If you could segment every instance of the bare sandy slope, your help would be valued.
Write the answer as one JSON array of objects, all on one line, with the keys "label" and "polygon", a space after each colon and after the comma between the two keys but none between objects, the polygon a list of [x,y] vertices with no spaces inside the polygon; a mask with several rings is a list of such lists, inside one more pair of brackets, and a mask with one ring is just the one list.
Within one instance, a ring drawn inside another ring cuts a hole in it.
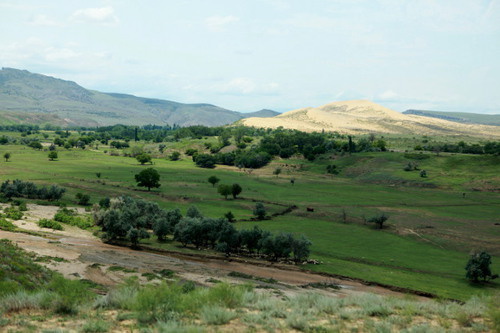
[{"label": "bare sandy slope", "polygon": [[466,135],[491,139],[500,139],[500,127],[471,124],[464,124],[421,116],[403,114],[366,100],[353,100],[328,104],[315,108],[306,108],[290,111],[271,118],[248,118],[241,121],[243,125],[256,127],[273,128],[282,127],[290,129],[295,129],[308,132],[319,131],[334,131],[345,134],[387,133],[394,134],[445,135]]}]

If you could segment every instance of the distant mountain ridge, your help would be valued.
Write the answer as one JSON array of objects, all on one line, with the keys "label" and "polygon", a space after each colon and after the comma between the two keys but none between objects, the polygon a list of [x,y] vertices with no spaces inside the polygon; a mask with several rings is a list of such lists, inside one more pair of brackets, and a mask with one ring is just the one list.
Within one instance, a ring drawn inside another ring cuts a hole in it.
[{"label": "distant mountain ridge", "polygon": [[403,114],[424,116],[429,117],[442,119],[457,122],[464,123],[468,123],[488,125],[500,126],[500,114],[491,115],[485,114],[470,113],[460,112],[436,111],[426,110],[418,110],[410,109],[403,112]]},{"label": "distant mountain ridge", "polygon": [[319,107],[310,107],[289,111],[271,118],[247,118],[237,122],[242,125],[269,128],[276,128],[280,127],[310,132],[326,131],[347,134],[361,135],[369,133],[415,135],[463,135],[468,136],[500,139],[500,127],[474,124],[464,124],[446,120],[411,114],[403,114],[369,101],[363,100],[354,100],[330,103]]},{"label": "distant mountain ridge", "polygon": [[225,109],[214,105],[202,103],[194,104],[185,104],[172,101],[150,98],[139,97],[127,94],[113,93],[105,93],[86,89],[73,82],[12,68],[3,68],[0,72],[0,122],[6,121],[14,123],[26,123],[26,119],[33,121],[55,122],[58,126],[99,126],[119,124],[132,125],[154,124],[158,125],[175,124],[182,126],[198,125],[215,126],[226,125],[247,117],[272,117],[280,113],[270,110],[263,110],[247,113],[243,113]]}]

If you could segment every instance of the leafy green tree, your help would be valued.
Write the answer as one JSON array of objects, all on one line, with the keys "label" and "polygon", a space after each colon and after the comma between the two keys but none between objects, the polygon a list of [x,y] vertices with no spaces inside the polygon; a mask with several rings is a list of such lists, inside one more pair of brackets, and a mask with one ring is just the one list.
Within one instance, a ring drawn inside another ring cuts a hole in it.
[{"label": "leafy green tree", "polygon": [[200,219],[204,217],[203,216],[202,214],[196,206],[192,205],[189,207],[188,208],[186,214],[187,217],[192,218],[196,218]]},{"label": "leafy green tree", "polygon": [[239,195],[242,191],[242,188],[239,184],[235,183],[231,186],[231,194],[232,194],[234,199],[236,199],[238,194]]},{"label": "leafy green tree", "polygon": [[58,153],[55,151],[51,151],[50,153],[49,151],[48,157],[50,161],[55,161],[53,160],[58,159]]},{"label": "leafy green tree", "polygon": [[42,144],[38,141],[33,141],[29,143],[28,146],[34,149],[38,149],[39,150],[43,149],[43,148]]},{"label": "leafy green tree", "polygon": [[193,156],[195,164],[199,167],[206,168],[214,168],[215,166],[216,161],[215,157],[209,154],[198,154]]},{"label": "leafy green tree", "polygon": [[225,215],[224,213],[224,218],[226,218],[229,222],[233,222],[235,221],[235,217],[234,214],[230,211],[228,211]]},{"label": "leafy green tree", "polygon": [[384,212],[383,214],[372,217],[369,220],[368,218],[368,222],[377,224],[379,227],[379,229],[382,229],[383,227],[384,222],[388,220],[389,218]]},{"label": "leafy green tree", "polygon": [[132,244],[133,247],[137,247],[139,243],[140,239],[148,238],[150,237],[149,233],[145,230],[144,229],[130,228],[127,233],[127,237]]},{"label": "leafy green tree", "polygon": [[281,175],[282,170],[279,166],[278,168],[274,168],[276,169],[273,171],[274,176],[275,174],[277,178],[279,175],[280,173]]},{"label": "leafy green tree", "polygon": [[224,196],[227,201],[227,199],[228,195],[232,194],[232,187],[233,186],[222,184],[218,186],[218,193]]},{"label": "leafy green tree", "polygon": [[208,179],[208,182],[212,184],[213,186],[214,187],[220,180],[217,176],[213,175],[214,176],[210,176]]},{"label": "leafy green tree", "polygon": [[170,160],[172,161],[176,161],[180,159],[180,153],[178,151],[174,151],[169,157]]},{"label": "leafy green tree", "polygon": [[245,246],[249,252],[253,252],[258,249],[258,245],[261,238],[262,239],[264,234],[262,230],[258,226],[254,226],[254,228],[252,229],[244,229],[240,231],[241,242],[243,246]]},{"label": "leafy green tree", "polygon": [[150,155],[145,153],[143,153],[136,156],[137,161],[142,165],[146,164],[147,163],[152,163],[152,159]]},{"label": "leafy green tree", "polygon": [[310,247],[313,243],[303,235],[298,239],[294,239],[292,243],[293,258],[297,262],[303,261],[308,259],[310,252]]},{"label": "leafy green tree", "polygon": [[491,255],[483,251],[484,252],[476,253],[472,254],[465,268],[466,270],[466,278],[473,282],[477,283],[481,279],[484,281],[488,281],[488,280],[497,278],[499,276],[496,274],[492,274],[490,266],[491,264]]},{"label": "leafy green tree", "polygon": [[10,160],[11,154],[10,152],[9,152],[5,152],[3,156],[6,162],[8,162],[9,158]]},{"label": "leafy green tree", "polygon": [[158,171],[152,168],[143,169],[140,173],[135,175],[135,179],[138,183],[137,186],[143,187],[147,187],[149,192],[152,188],[158,188],[161,186],[159,182],[160,178]]},{"label": "leafy green tree", "polygon": [[75,196],[79,205],[88,205],[90,201],[90,196],[87,194],[83,194],[79,192],[75,195]]},{"label": "leafy green tree", "polygon": [[262,220],[265,218],[266,214],[266,210],[263,204],[264,203],[259,202],[257,204],[256,202],[255,208],[253,211],[254,216],[258,217],[257,218],[257,219]]}]

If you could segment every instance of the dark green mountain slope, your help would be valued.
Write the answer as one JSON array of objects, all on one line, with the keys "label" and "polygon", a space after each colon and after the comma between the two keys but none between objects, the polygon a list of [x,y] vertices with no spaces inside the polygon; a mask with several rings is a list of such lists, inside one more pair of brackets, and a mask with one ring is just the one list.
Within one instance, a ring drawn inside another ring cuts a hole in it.
[{"label": "dark green mountain slope", "polygon": [[429,117],[442,119],[455,122],[477,124],[489,125],[500,126],[500,114],[493,115],[472,113],[458,112],[432,111],[426,110],[415,110],[411,109],[402,113]]},{"label": "dark green mountain slope", "polygon": [[[48,122],[52,119],[59,125],[73,125],[88,126],[122,124],[136,125],[151,124],[177,124],[182,126],[197,125],[218,126],[232,123],[243,118],[254,116],[257,113],[242,113],[229,110],[208,104],[185,104],[165,100],[137,97],[132,95],[112,93],[104,93],[85,89],[74,82],[59,79],[22,70],[7,68],[3,68],[0,72],[0,112],[0,122],[23,123],[29,119],[33,121]],[[268,110],[256,111],[262,117],[274,116],[280,113]]]}]

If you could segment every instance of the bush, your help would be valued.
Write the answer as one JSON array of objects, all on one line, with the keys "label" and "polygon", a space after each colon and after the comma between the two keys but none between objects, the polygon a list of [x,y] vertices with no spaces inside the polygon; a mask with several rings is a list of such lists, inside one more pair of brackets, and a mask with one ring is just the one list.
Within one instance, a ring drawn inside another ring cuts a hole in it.
[{"label": "bush", "polygon": [[8,221],[3,218],[0,217],[0,230],[10,231],[14,231],[16,228],[16,227],[12,222]]},{"label": "bush", "polygon": [[222,325],[226,324],[230,321],[236,317],[236,314],[225,309],[225,308],[218,306],[206,306],[201,309],[200,314],[201,317],[204,322],[210,325]]},{"label": "bush", "polygon": [[215,166],[216,161],[215,157],[209,154],[198,154],[194,159],[195,164],[199,167],[206,168],[214,168]]},{"label": "bush", "polygon": [[58,222],[53,220],[47,219],[40,219],[38,222],[38,226],[42,228],[49,228],[55,230],[63,230],[63,229],[62,225]]},{"label": "bush", "polygon": [[150,155],[145,153],[143,153],[136,156],[137,161],[142,165],[146,164],[147,163],[152,163],[152,159]]},{"label": "bush", "polygon": [[23,215],[23,212],[22,212],[18,209],[14,207],[6,207],[4,210],[5,216],[10,219],[14,220],[18,220],[22,219]]},{"label": "bush", "polygon": [[77,204],[87,206],[85,205],[89,205],[90,201],[90,196],[87,194],[83,194],[79,192],[75,196],[77,200]]},{"label": "bush", "polygon": [[174,151],[169,157],[170,160],[172,161],[176,161],[180,159],[180,153],[176,151]]}]

